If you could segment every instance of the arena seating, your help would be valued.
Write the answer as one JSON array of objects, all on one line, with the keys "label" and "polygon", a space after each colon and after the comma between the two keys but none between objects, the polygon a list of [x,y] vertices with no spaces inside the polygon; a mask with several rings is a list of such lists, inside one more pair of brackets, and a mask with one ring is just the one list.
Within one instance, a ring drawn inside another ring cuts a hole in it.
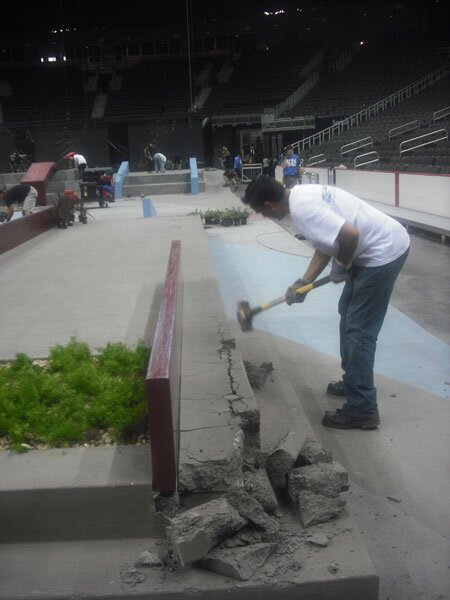
[{"label": "arena seating", "polygon": [[80,121],[89,119],[94,98],[93,94],[84,93],[84,80],[86,76],[78,67],[69,65],[52,64],[33,68],[5,69],[0,72],[2,80],[11,82],[12,95],[2,97],[2,106],[5,123],[21,123],[34,124],[60,122],[65,120]]},{"label": "arena seating", "polygon": [[254,55],[242,58],[236,63],[234,71],[228,83],[218,83],[213,90],[203,108],[205,114],[212,115],[260,112],[266,107],[272,107],[283,100],[298,87],[302,84],[304,78],[299,77],[298,72],[309,60],[314,52],[318,50],[318,46],[311,45],[302,47],[296,46],[292,51],[288,48],[275,49],[268,51],[255,53]]},{"label": "arena seating", "polygon": [[131,120],[142,120],[150,117],[155,118],[169,118],[187,114],[189,106],[189,86],[188,69],[186,61],[160,61],[143,63],[135,67],[123,71],[123,82],[121,91],[109,91],[105,117],[108,121]]},{"label": "arena seating", "polygon": [[355,113],[395,92],[437,68],[439,64],[438,57],[434,50],[417,47],[391,47],[381,42],[372,45],[362,46],[357,55],[349,65],[341,72],[330,73],[324,76],[317,86],[298,104],[290,109],[282,116],[318,116],[345,117]]},{"label": "arena seating", "polygon": [[[443,141],[436,144],[422,147],[400,156],[399,147],[401,141],[443,128],[450,130],[450,115],[433,123],[432,116],[434,112],[450,105],[450,78],[447,77],[419,94],[374,117],[368,122],[353,128],[323,144],[315,146],[301,154],[307,163],[309,157],[321,153],[325,154],[327,162],[320,166],[343,164],[349,167],[353,166],[353,159],[356,155],[374,150],[378,152],[380,162],[367,165],[367,168],[374,169],[417,171],[429,173],[450,173],[450,143]],[[373,137],[374,145],[342,156],[340,150],[341,146],[369,136]],[[405,132],[389,141],[389,130],[417,119],[420,123],[420,128]]]}]

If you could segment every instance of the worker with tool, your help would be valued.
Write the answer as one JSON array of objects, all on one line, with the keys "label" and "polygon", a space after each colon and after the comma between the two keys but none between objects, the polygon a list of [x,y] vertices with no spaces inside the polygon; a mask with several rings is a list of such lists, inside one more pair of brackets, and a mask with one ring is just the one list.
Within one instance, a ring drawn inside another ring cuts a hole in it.
[{"label": "worker with tool", "polygon": [[[344,372],[342,380],[328,384],[327,393],[347,398],[341,409],[326,412],[321,423],[325,426],[342,429],[360,428],[374,430],[380,423],[373,372],[377,338],[384,320],[395,281],[408,256],[410,240],[405,228],[395,220],[353,195],[336,187],[317,185],[299,185],[289,190],[270,177],[261,176],[249,184],[243,202],[265,217],[279,219],[289,214],[295,227],[316,250],[303,276],[292,284],[285,293],[285,301],[289,304],[304,302],[307,292],[325,282],[326,278],[313,283],[332,259],[329,280],[335,283],[346,282],[339,302],[341,366]],[[238,318],[243,329],[248,329],[253,315],[270,305],[250,309],[246,302],[238,304]]]}]

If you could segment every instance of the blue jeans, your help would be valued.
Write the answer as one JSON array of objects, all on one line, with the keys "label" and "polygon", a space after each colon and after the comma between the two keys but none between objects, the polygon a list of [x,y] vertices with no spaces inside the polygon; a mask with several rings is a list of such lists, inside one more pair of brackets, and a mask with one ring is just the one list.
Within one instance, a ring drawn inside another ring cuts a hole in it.
[{"label": "blue jeans", "polygon": [[346,283],[339,302],[340,326],[340,348],[342,364],[344,388],[348,401],[343,405],[343,410],[356,415],[378,416],[377,396],[373,374],[377,338],[384,320],[395,281],[407,258],[409,249],[404,254],[392,262],[379,267],[363,267],[353,266],[351,270],[351,279]]}]

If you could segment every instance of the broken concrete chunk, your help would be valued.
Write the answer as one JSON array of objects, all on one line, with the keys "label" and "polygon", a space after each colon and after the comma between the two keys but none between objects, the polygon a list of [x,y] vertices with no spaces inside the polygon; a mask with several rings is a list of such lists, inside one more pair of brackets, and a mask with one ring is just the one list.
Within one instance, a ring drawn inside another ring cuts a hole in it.
[{"label": "broken concrete chunk", "polygon": [[250,384],[253,389],[260,389],[265,383],[270,373],[274,370],[272,362],[263,362],[258,366],[254,365],[248,361],[244,360],[244,364],[248,379]]},{"label": "broken concrete chunk", "polygon": [[299,492],[297,506],[303,526],[307,527],[328,521],[339,516],[345,507],[346,502],[341,498],[332,498],[306,490]]},{"label": "broken concrete chunk", "polygon": [[332,574],[336,574],[339,570],[339,564],[335,562],[331,562],[327,567],[327,570]]},{"label": "broken concrete chunk", "polygon": [[[240,427],[231,427],[215,431],[194,431],[183,433],[182,446],[180,453],[178,488],[181,495],[187,495],[191,493],[214,492],[224,492],[232,486],[237,485],[242,477],[242,470],[244,447],[244,434]],[[207,451],[199,452],[205,445],[207,446]]]},{"label": "broken concrete chunk", "polygon": [[244,487],[247,493],[248,493],[259,502],[266,512],[270,514],[275,514],[278,509],[278,502],[265,469],[260,469],[256,471],[244,473]]},{"label": "broken concrete chunk", "polygon": [[285,476],[295,465],[304,443],[304,438],[297,432],[289,432],[277,445],[267,458],[265,465],[272,484],[276,488],[284,488],[286,484]]},{"label": "broken concrete chunk", "polygon": [[271,541],[278,538],[280,527],[279,523],[276,521],[266,513],[261,505],[254,498],[244,491],[235,489],[237,490],[232,490],[227,494],[227,498],[232,506],[236,508],[244,519],[263,530],[266,534],[265,541]]},{"label": "broken concrete chunk", "polygon": [[177,563],[182,566],[190,564],[203,558],[216,545],[243,527],[247,522],[236,509],[226,499],[222,498],[201,505],[184,512],[173,519],[171,526],[166,528],[167,537]]},{"label": "broken concrete chunk", "polygon": [[159,567],[163,565],[163,561],[161,559],[156,553],[147,550],[142,552],[137,561],[134,567]]},{"label": "broken concrete chunk", "polygon": [[278,544],[270,543],[261,543],[243,547],[239,547],[231,549],[218,546],[211,551],[204,559],[197,563],[199,567],[233,578],[244,581],[249,579],[257,570],[261,568],[276,548]]},{"label": "broken concrete chunk", "polygon": [[329,540],[328,536],[323,533],[316,533],[314,534],[310,534],[306,536],[306,539],[307,543],[318,546],[323,547],[324,547],[328,546],[329,542]]},{"label": "broken concrete chunk", "polygon": [[314,465],[299,467],[289,472],[288,479],[288,493],[293,502],[296,503],[299,491],[303,490],[307,490],[330,497],[336,497],[340,492],[345,491],[349,488],[347,471],[336,461],[331,463],[319,463]]},{"label": "broken concrete chunk", "polygon": [[331,452],[323,447],[320,443],[310,436],[308,436],[302,449],[297,462],[298,466],[313,465],[319,463],[332,463],[332,457]]}]

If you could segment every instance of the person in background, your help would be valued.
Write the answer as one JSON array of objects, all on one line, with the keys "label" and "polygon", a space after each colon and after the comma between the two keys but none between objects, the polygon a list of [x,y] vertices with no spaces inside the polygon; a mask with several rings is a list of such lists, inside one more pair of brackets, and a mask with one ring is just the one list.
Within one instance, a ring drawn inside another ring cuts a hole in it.
[{"label": "person in background", "polygon": [[267,157],[264,157],[262,160],[262,174],[265,175],[270,175],[271,160]]},{"label": "person in background", "polygon": [[160,152],[156,152],[154,155],[155,168],[155,172],[158,173],[165,173],[165,167],[167,160],[166,156]]},{"label": "person in background", "polygon": [[22,215],[25,216],[31,215],[33,209],[36,205],[38,194],[37,190],[33,186],[22,184],[16,184],[3,193],[3,198],[7,207],[6,214],[6,220],[9,221],[12,219],[14,212],[14,204],[22,204]]},{"label": "person in background", "polygon": [[11,171],[13,173],[23,172],[25,170],[26,166],[27,155],[16,151],[10,155],[9,160]]},{"label": "person in background", "polygon": [[87,162],[84,156],[83,155],[72,152],[71,152],[67,154],[65,158],[68,159],[73,160],[74,167],[78,169],[78,171],[80,180],[83,179],[83,174],[87,167]]},{"label": "person in background", "polygon": [[147,163],[147,172],[149,173],[154,170],[154,148],[153,144],[149,143],[144,149],[144,155],[146,159]]},{"label": "person in background", "polygon": [[229,180],[227,176],[227,174],[232,168],[233,167],[232,160],[230,152],[227,147],[224,146],[222,149],[222,167],[224,171],[223,175],[224,181],[224,187],[228,186],[229,184]]},{"label": "person in background", "polygon": [[299,156],[293,152],[293,148],[290,144],[286,148],[286,153],[284,159],[281,164],[283,168],[283,180],[284,186],[289,189],[300,183],[301,164],[301,160]]},{"label": "person in background", "polygon": [[242,179],[242,165],[243,167],[242,159],[240,154],[237,154],[234,159],[234,170],[236,174],[238,180],[241,181]]}]

